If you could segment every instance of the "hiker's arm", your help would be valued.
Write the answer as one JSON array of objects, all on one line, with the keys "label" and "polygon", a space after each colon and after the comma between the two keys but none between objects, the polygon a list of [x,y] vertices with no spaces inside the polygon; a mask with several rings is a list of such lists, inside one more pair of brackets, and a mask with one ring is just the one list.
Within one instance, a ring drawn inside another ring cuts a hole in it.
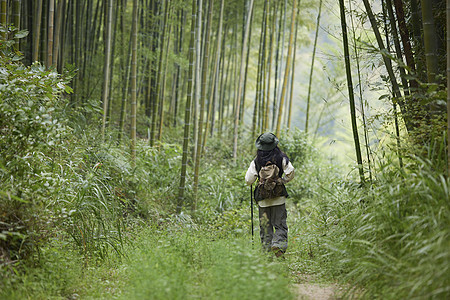
[{"label": "hiker's arm", "polygon": [[257,174],[256,167],[254,161],[252,161],[246,173],[245,178],[246,183],[249,185],[253,184],[256,180],[257,178]]},{"label": "hiker's arm", "polygon": [[283,167],[284,175],[282,179],[283,183],[286,183],[290,181],[294,178],[295,171],[293,166],[290,161],[287,163],[286,164],[286,159],[283,159]]}]

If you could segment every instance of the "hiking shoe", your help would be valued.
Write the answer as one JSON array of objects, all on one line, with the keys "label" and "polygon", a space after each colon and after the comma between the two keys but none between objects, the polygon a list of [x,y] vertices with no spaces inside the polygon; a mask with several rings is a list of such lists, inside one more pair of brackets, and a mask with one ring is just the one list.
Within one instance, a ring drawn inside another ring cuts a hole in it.
[{"label": "hiking shoe", "polygon": [[285,259],[284,254],[284,253],[280,248],[276,247],[272,247],[272,251],[278,259],[279,258]]}]

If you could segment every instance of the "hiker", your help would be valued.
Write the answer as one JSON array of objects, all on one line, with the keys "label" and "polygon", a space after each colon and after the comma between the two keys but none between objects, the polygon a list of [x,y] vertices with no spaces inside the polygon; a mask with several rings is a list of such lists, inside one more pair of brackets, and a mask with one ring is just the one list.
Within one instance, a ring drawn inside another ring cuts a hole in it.
[{"label": "hiker", "polygon": [[261,240],[264,250],[273,252],[276,257],[282,257],[286,251],[288,239],[288,229],[286,221],[287,217],[285,202],[288,195],[284,184],[292,180],[294,176],[294,168],[286,154],[281,151],[277,145],[279,141],[277,137],[272,133],[264,133],[259,136],[255,143],[257,150],[256,158],[252,161],[246,173],[245,178],[247,184],[251,186],[258,178],[258,183],[254,192],[255,198],[259,208],[260,232]]}]

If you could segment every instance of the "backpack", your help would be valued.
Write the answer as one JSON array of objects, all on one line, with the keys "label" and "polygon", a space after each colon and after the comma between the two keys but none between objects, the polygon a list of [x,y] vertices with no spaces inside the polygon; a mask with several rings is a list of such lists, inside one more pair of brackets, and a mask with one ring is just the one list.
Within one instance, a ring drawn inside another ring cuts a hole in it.
[{"label": "backpack", "polygon": [[258,173],[259,180],[255,189],[255,199],[257,202],[266,199],[275,198],[281,196],[288,196],[286,189],[283,183],[279,182],[280,176],[279,178],[280,171],[278,167],[275,163],[268,161],[265,166],[262,166]]}]

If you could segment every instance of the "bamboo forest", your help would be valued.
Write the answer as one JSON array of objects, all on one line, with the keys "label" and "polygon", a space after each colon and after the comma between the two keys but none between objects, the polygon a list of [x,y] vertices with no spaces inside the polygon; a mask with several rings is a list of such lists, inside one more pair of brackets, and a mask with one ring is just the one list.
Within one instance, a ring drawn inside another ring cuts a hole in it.
[{"label": "bamboo forest", "polygon": [[450,94],[447,89],[450,78],[450,32],[450,0],[10,0],[0,0],[0,299],[425,299],[450,299]]}]

